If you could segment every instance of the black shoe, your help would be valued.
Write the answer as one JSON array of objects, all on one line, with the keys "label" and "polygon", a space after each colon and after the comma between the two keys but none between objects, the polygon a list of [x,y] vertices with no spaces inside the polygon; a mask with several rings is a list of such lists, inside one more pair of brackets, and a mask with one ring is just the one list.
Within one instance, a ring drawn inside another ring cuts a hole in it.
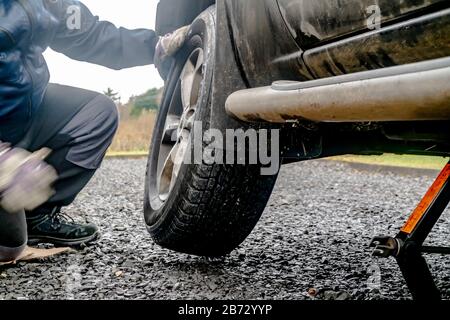
[{"label": "black shoe", "polygon": [[27,217],[28,235],[28,245],[32,246],[41,243],[48,243],[53,244],[56,246],[64,246],[75,247],[85,245],[97,239],[99,234],[98,229],[94,224],[77,224],[69,217],[60,213],[59,209],[55,209],[49,214],[42,214],[30,217]]}]

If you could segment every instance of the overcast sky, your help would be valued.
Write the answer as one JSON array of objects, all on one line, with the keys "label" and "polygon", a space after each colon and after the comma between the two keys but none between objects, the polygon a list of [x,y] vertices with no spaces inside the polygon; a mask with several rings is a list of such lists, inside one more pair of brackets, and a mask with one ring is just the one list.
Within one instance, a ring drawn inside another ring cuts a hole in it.
[{"label": "overcast sky", "polygon": [[[156,69],[152,66],[134,68],[118,71],[110,70],[106,68],[86,63],[78,62],[70,59],[49,49],[45,54],[51,73],[51,82],[84,88],[96,91],[103,91],[110,87],[119,93],[122,98],[122,102],[126,102],[131,95],[140,94],[152,87],[159,87],[163,86],[163,82],[160,78]],[[159,0],[128,0],[124,1],[98,0],[82,0],[83,3],[88,6],[93,13],[99,16],[101,20],[107,20],[114,23],[117,26],[121,26],[129,28],[149,28],[154,29],[155,23],[156,7]]]}]

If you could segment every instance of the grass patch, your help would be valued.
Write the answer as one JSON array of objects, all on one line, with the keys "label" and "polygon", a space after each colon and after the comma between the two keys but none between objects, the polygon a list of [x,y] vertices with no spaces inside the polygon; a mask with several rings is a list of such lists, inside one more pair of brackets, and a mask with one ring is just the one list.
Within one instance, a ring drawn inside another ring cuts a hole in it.
[{"label": "grass patch", "polygon": [[156,113],[149,111],[143,111],[140,116],[134,117],[129,114],[129,110],[124,107],[121,107],[121,119],[117,133],[111,146],[108,152],[108,156],[144,155],[148,154],[148,151],[153,130],[156,118]]},{"label": "grass patch", "polygon": [[349,155],[333,157],[329,158],[331,160],[348,162],[368,164],[375,165],[390,166],[411,168],[424,169],[430,169],[441,170],[445,165],[448,162],[449,158],[430,156],[408,155],[386,154],[378,156]]},{"label": "grass patch", "polygon": [[143,157],[147,157],[149,153],[147,152],[149,151],[108,151],[106,155],[107,158],[119,158],[124,157],[124,158],[128,157],[132,158]]}]

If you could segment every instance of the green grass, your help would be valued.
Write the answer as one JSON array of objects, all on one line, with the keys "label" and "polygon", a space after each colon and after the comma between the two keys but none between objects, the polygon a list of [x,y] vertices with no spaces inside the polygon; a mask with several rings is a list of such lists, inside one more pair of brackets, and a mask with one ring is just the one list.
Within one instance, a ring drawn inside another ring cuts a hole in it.
[{"label": "green grass", "polygon": [[106,155],[107,158],[124,158],[128,157],[132,158],[139,157],[147,157],[148,155],[148,151],[122,151],[124,152],[108,151]]},{"label": "green grass", "polygon": [[351,155],[341,156],[329,158],[329,159],[339,161],[358,163],[377,165],[388,166],[402,167],[422,169],[432,169],[439,170],[443,168],[448,161],[448,158],[431,156],[402,155],[390,154],[383,154],[385,155],[375,156]]},{"label": "green grass", "polygon": [[[450,158],[430,156],[404,155],[389,154],[377,156],[351,155],[340,156],[328,158],[329,160],[338,161],[357,163],[376,165],[389,166],[423,169],[432,169],[439,170],[443,168]],[[119,152],[111,151],[107,153],[106,158],[130,158],[147,157],[149,152],[144,150],[142,151],[129,151]]]}]

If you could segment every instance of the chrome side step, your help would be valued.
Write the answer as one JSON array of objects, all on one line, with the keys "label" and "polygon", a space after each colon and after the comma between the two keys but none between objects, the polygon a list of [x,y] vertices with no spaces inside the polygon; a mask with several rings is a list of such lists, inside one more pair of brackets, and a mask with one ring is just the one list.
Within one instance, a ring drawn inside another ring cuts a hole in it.
[{"label": "chrome side step", "polygon": [[440,59],[352,74],[304,82],[296,82],[282,81],[276,82],[271,86],[238,91],[229,96],[226,102],[226,109],[229,114],[241,120],[248,122],[263,122],[282,123],[300,120],[306,120],[318,122],[366,122],[399,121],[450,120],[450,57]]}]

